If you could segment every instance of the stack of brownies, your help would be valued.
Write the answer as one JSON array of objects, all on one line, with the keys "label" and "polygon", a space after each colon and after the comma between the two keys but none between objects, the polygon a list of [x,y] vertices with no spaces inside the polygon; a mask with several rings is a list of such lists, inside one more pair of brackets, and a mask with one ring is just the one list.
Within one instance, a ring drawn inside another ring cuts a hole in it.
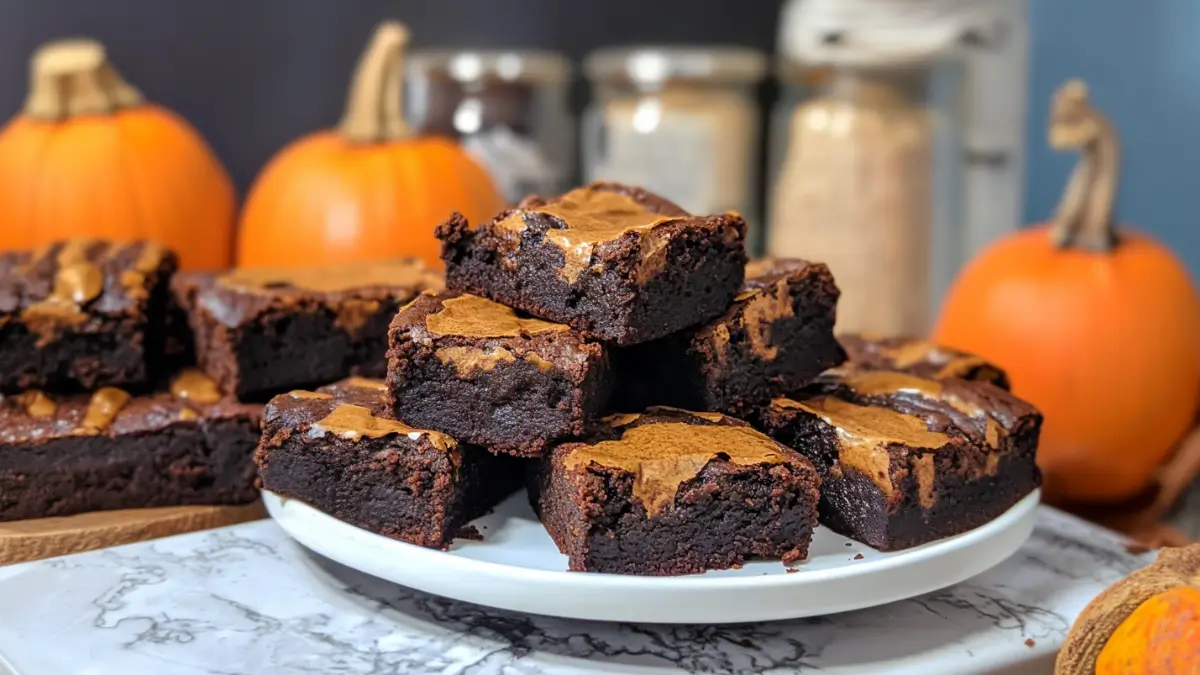
[{"label": "stack of brownies", "polygon": [[[838,290],[826,266],[797,260],[746,261],[744,221],[735,214],[697,216],[640,189],[600,182],[551,199],[534,197],[474,227],[457,214],[437,229],[446,266],[445,289],[428,288],[398,310],[383,305],[338,319],[342,325],[385,321],[380,313],[394,313],[388,333],[386,381],[357,378],[275,396],[265,408],[257,461],[263,488],[302,501],[356,526],[419,545],[444,549],[471,521],[526,484],[534,509],[574,570],[653,575],[682,574],[735,566],[750,558],[804,559],[816,522],[884,550],[913,546],[971,529],[1001,514],[1039,485],[1034,455],[1041,418],[1035,409],[1007,393],[1003,372],[977,358],[916,341],[845,337],[840,344],[833,334]],[[204,301],[202,285],[179,295],[190,310],[201,364],[230,392],[268,391],[299,370],[308,382],[333,379],[347,352],[308,320],[239,324],[238,318],[266,300]],[[267,313],[279,319],[300,302],[283,300]],[[213,348],[220,341],[254,341],[257,347]]]},{"label": "stack of brownies", "polygon": [[201,372],[178,368],[187,350],[174,322],[169,284],[178,264],[175,254],[151,243],[117,244],[99,240],[79,239],[52,244],[36,252],[0,253],[0,522],[112,509],[197,504],[240,504],[254,501],[253,468],[245,461],[257,435],[259,408],[227,400]]},{"label": "stack of brownies", "polygon": [[341,268],[176,274],[176,254],[150,243],[116,244],[90,238],[56,243],[38,251],[0,254],[0,521],[61,516],[93,511],[161,506],[247,504],[258,499],[253,453],[259,442],[262,402],[276,393],[359,374],[381,376],[385,371],[387,327],[399,306],[426,289],[440,287],[441,280],[415,261]]}]

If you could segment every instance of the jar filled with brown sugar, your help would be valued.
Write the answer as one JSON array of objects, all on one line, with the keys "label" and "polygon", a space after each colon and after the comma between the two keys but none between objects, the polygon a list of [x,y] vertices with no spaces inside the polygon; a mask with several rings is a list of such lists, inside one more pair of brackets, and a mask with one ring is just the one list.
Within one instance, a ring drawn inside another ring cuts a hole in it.
[{"label": "jar filled with brown sugar", "polygon": [[675,202],[691,213],[706,214],[737,210],[750,224],[748,247],[756,249],[760,120],[756,91],[766,72],[766,56],[753,50],[734,47],[649,47],[603,49],[588,56],[584,66],[594,95],[582,122],[582,151],[584,180],[610,180],[642,186]]},{"label": "jar filled with brown sugar", "polygon": [[768,254],[799,257],[828,264],[842,293],[838,307],[838,332],[867,332],[898,335],[919,335],[927,331],[932,312],[931,273],[933,262],[935,221],[947,219],[953,156],[944,118],[930,102],[930,71],[922,68],[876,68],[840,66],[821,71],[804,84],[796,71],[772,122],[773,177],[769,198]]},{"label": "jar filled with brown sugar", "polygon": [[414,52],[406,60],[406,115],[413,127],[420,132],[446,135],[459,140],[488,171],[504,196],[513,204],[528,194],[556,195],[568,190],[574,161],[574,122],[569,111],[568,94],[571,72],[570,63],[560,54],[531,50],[435,50]]}]

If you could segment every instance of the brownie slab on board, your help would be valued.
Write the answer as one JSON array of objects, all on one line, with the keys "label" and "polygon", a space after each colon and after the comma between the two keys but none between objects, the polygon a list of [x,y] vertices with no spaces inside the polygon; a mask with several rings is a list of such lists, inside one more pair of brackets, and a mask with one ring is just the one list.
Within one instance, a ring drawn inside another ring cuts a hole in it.
[{"label": "brownie slab on board", "polygon": [[213,381],[194,369],[178,374],[166,391],[135,397],[120,389],[105,386],[93,393],[58,396],[32,390],[0,399],[0,521],[62,516],[94,511],[165,506],[245,504],[258,499],[252,455],[259,439],[259,417],[262,406],[239,404],[223,396]]},{"label": "brownie slab on board", "polygon": [[0,391],[10,393],[27,389],[82,390],[110,386],[143,385],[161,358],[165,337],[169,279],[179,265],[175,254],[155,244],[140,242],[124,244],[83,238],[54,243],[37,251],[0,253]]},{"label": "brownie slab on board", "polygon": [[954,378],[991,383],[1005,390],[1009,389],[1009,382],[1004,370],[978,356],[936,344],[927,340],[901,337],[883,337],[860,334],[846,334],[838,337],[847,354],[847,369],[891,370],[909,373],[921,377],[940,379]]},{"label": "brownie slab on board", "polygon": [[844,361],[844,353],[833,333],[839,291],[826,265],[794,259],[765,259],[751,262],[746,268],[746,277],[740,292],[722,315],[706,323],[651,342],[617,351],[619,390],[615,406],[623,410],[639,410],[649,405],[670,405],[689,409],[719,411],[734,415],[783,394],[801,388],[818,375]]},{"label": "brownie slab on board", "polygon": [[639,414],[614,415],[599,422],[586,441],[559,445],[534,465],[530,473],[530,500],[559,549],[569,557],[570,570],[643,575],[680,575],[733,567],[752,557],[780,558],[787,563],[804,559],[815,527],[819,480],[814,467],[802,456],[749,427],[746,423],[715,413],[695,413],[660,406]]},{"label": "brownie slab on board", "polygon": [[264,409],[262,439],[255,456],[262,488],[285,497],[297,499],[344,522],[395,539],[431,548],[445,548],[469,521],[484,514],[521,485],[521,467],[517,459],[495,456],[481,448],[463,444],[440,432],[416,429],[394,419],[390,414],[384,381],[351,378],[313,391],[295,391],[274,397]]},{"label": "brownie slab on board", "polygon": [[435,295],[423,294],[400,311],[391,324],[387,382],[395,416],[420,427],[437,430],[469,443],[483,446],[494,452],[534,458],[550,443],[583,433],[585,424],[603,413],[613,384],[606,347],[566,326],[520,315],[510,308],[475,295],[445,292]]},{"label": "brownie slab on board", "polygon": [[460,213],[438,227],[448,288],[483,296],[547,320],[567,324],[588,336],[624,345],[649,341],[711,318],[723,312],[740,288],[746,260],[744,245],[745,223],[739,215],[692,216],[667,200],[640,189],[611,183],[595,183],[554,198],[528,197],[515,208],[500,213],[493,221],[472,227]]},{"label": "brownie slab on board", "polygon": [[940,381],[892,371],[859,371],[824,377],[792,397],[775,399],[759,414],[758,426],[779,441],[808,456],[821,474],[820,523],[880,550],[901,550],[967,531],[998,517],[1041,484],[1035,456],[1042,418],[1035,408],[992,384],[954,379]]},{"label": "brownie slab on board", "polygon": [[283,390],[326,384],[351,375],[383,377],[386,369],[387,327],[399,307],[427,288],[439,288],[441,280],[416,259],[348,266],[283,269],[243,269],[219,274],[195,273],[178,275],[172,286],[178,303],[188,314],[198,363],[225,389],[241,399],[264,399]]}]

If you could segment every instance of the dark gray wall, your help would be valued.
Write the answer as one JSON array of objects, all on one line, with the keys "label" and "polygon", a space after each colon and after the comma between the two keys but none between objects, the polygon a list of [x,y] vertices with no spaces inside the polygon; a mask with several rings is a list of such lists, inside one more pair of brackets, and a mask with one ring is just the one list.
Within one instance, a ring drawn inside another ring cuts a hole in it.
[{"label": "dark gray wall", "polygon": [[781,0],[599,0],[257,0],[0,0],[0,120],[18,110],[27,87],[27,57],[40,42],[59,37],[88,36],[104,41],[116,66],[152,99],[182,113],[209,139],[243,190],[268,156],[297,135],[337,121],[350,70],[376,22],[388,17],[406,21],[414,33],[414,46],[535,46],[563,51],[578,60],[584,52],[602,45],[656,42],[723,42],[771,49]]}]

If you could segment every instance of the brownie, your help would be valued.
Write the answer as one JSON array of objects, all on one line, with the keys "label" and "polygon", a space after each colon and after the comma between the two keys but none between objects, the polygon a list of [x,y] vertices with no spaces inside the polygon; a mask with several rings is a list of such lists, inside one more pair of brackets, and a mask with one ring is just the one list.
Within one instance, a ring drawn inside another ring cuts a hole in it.
[{"label": "brownie", "polygon": [[811,463],[801,455],[749,427],[745,422],[714,413],[696,413],[658,406],[640,414],[614,415],[597,424],[586,441],[562,444],[551,450],[530,471],[530,500],[559,549],[569,557],[570,570],[643,575],[679,575],[733,567],[752,557],[782,558],[786,564],[805,558],[816,522],[819,478]]},{"label": "brownie", "polygon": [[839,292],[827,265],[792,259],[769,259],[750,262],[742,288],[724,314],[700,326],[689,328],[658,340],[617,351],[619,391],[615,407],[625,410],[640,410],[649,405],[670,405],[689,409],[718,411],[737,415],[772,398],[800,388],[827,369],[843,362],[844,353],[833,333]]},{"label": "brownie", "polygon": [[404,260],[348,266],[286,269],[244,269],[221,273],[192,273],[179,275],[172,284],[178,304],[187,312],[194,337],[197,362],[225,389],[243,400],[262,400],[287,389],[326,384],[350,375],[382,377],[386,372],[387,326],[399,307],[425,289],[440,287],[441,279],[417,260]]},{"label": "brownie", "polygon": [[538,457],[549,443],[582,433],[587,422],[603,414],[614,383],[606,347],[563,325],[523,316],[508,307],[478,296],[449,292],[422,295],[400,311],[391,324],[387,383],[395,415],[414,425],[446,433],[462,441],[486,447],[493,452],[526,457]]},{"label": "brownie", "polygon": [[977,381],[989,382],[1005,390],[1010,389],[1008,379],[1004,370],[978,356],[936,344],[927,340],[901,337],[881,337],[862,334],[847,334],[838,337],[847,354],[847,369],[893,370],[933,379],[954,378]]},{"label": "brownie", "polygon": [[194,369],[179,374],[165,391],[135,397],[120,388],[104,387],[91,394],[52,396],[35,389],[0,399],[0,522],[105,510],[186,505],[246,504],[257,499],[252,456],[258,440],[261,406],[239,404],[223,396],[213,381]]},{"label": "brownie", "polygon": [[79,238],[51,244],[37,251],[0,253],[0,391],[12,393],[35,388],[62,391],[145,384],[162,356],[170,278],[178,266],[177,256],[159,245],[143,242],[121,244],[95,239]]},{"label": "brownie", "polygon": [[772,437],[806,455],[821,473],[820,521],[831,529],[882,550],[904,549],[971,530],[999,516],[1041,484],[1035,456],[1042,419],[1036,408],[989,383],[956,379],[936,380],[893,371],[858,371],[824,377],[792,397],[775,399],[760,412],[757,424]]},{"label": "brownie", "polygon": [[590,337],[623,345],[647,342],[721,314],[741,288],[746,258],[744,249],[745,221],[735,213],[695,217],[669,201],[640,189],[611,183],[595,183],[554,198],[528,197],[514,209],[506,210],[490,222],[473,227],[458,213],[436,229],[446,267],[446,283],[450,289],[484,296],[547,320],[567,324]]},{"label": "brownie", "polygon": [[297,499],[345,522],[388,537],[431,548],[445,548],[469,521],[482,515],[520,486],[522,473],[518,459],[497,456],[436,431],[414,429],[390,416],[385,383],[378,380],[352,378],[312,391],[295,391],[274,397],[265,408],[261,443],[255,455],[262,488],[285,497]]}]

